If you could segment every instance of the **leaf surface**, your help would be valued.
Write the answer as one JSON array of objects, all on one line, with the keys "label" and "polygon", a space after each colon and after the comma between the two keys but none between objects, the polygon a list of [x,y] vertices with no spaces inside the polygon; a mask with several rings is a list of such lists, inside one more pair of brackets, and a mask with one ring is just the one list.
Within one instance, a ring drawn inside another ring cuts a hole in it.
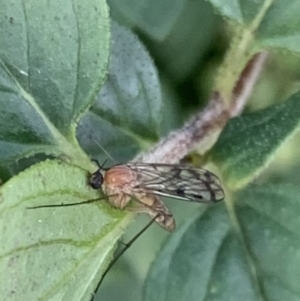
[{"label": "leaf surface", "polygon": [[297,230],[300,226],[298,215],[300,209],[299,196],[300,191],[298,187],[283,183],[276,185],[252,186],[235,197],[235,209],[236,221],[233,220],[222,205],[210,208],[172,236],[152,266],[148,276],[144,291],[144,301],[153,300],[164,301],[169,300],[234,301],[247,300],[245,301],[266,300],[278,301],[283,300],[299,301],[300,293],[299,284],[300,274],[298,267],[300,263],[300,240]]},{"label": "leaf surface", "polygon": [[75,123],[92,102],[95,95],[104,80],[108,60],[110,31],[107,6],[104,0],[73,1],[69,0],[63,1],[27,1],[22,4],[19,0],[2,1],[0,5],[0,114],[0,159],[2,164],[17,160],[23,157],[39,153],[56,154],[67,154],[73,157],[72,150],[77,146],[74,140]]},{"label": "leaf surface", "polygon": [[129,217],[121,219],[125,213],[118,210],[112,210],[105,200],[86,205],[67,207],[28,209],[28,207],[51,204],[64,204],[85,201],[91,199],[102,198],[101,194],[87,186],[87,173],[76,167],[59,162],[48,160],[33,166],[12,179],[1,187],[0,212],[1,245],[0,250],[0,290],[3,300],[64,300],[77,301],[90,300],[94,289],[110,258],[116,242],[129,221]]},{"label": "leaf surface", "polygon": [[152,60],[143,45],[139,42],[138,38],[129,31],[115,23],[112,23],[112,51],[107,81],[100,91],[95,103],[83,119],[79,131],[79,138],[88,153],[102,160],[108,156],[100,149],[99,144],[118,162],[125,162],[132,159],[133,154],[139,150],[147,147],[157,140],[162,118],[163,106],[159,80],[157,72]]},{"label": "leaf surface", "polygon": [[284,1],[280,0],[264,0],[254,1],[232,0],[227,1],[217,0],[209,0],[219,13],[232,22],[237,23],[244,28],[255,32],[255,41],[256,47],[263,48],[288,50],[296,53],[300,53],[300,20],[298,16],[298,13],[300,9],[300,2],[297,0]]},{"label": "leaf surface", "polygon": [[282,104],[272,106],[263,110],[235,118],[229,121],[216,144],[212,150],[212,159],[220,167],[227,185],[233,189],[239,188],[247,184],[262,172],[268,166],[276,151],[281,145],[299,129],[300,115],[300,94],[299,91]]}]

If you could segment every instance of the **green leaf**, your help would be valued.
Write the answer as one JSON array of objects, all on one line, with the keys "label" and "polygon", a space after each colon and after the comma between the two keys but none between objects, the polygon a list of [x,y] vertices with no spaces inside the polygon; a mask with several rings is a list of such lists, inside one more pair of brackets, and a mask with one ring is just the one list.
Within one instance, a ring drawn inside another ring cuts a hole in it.
[{"label": "green leaf", "polygon": [[187,0],[167,0],[163,1],[157,0],[128,0],[124,1],[110,0],[108,2],[112,11],[112,15],[117,15],[117,19],[132,25],[134,27],[136,26],[156,40],[162,40],[167,37],[182,11]]},{"label": "green leaf", "polygon": [[[0,54],[0,158],[2,163],[14,161],[23,157],[43,152],[50,154],[71,153],[76,143],[74,139],[74,129],[79,118],[93,101],[94,97],[104,80],[108,58],[110,32],[107,6],[104,0],[73,1],[69,0],[50,1],[42,0],[21,2],[17,0],[7,0],[0,3],[0,39],[1,43]],[[71,147],[67,140],[71,141]]]},{"label": "green leaf", "polygon": [[233,0],[228,1],[214,0],[209,0],[212,4],[219,12],[223,16],[231,21],[239,23],[243,28],[247,29],[251,32],[255,32],[255,40],[256,48],[283,49],[299,53],[300,51],[300,19],[298,15],[300,8],[300,2],[296,0],[285,1],[279,0],[241,1]]},{"label": "green leaf", "polygon": [[270,162],[277,149],[299,128],[300,116],[300,91],[292,96],[282,104],[272,106],[263,110],[232,119],[225,128],[216,144],[212,150],[211,159],[220,167],[227,185],[232,189],[237,189],[247,184],[262,172]]},{"label": "green leaf", "polygon": [[265,0],[255,1],[248,1],[230,0],[225,2],[221,0],[208,0],[217,10],[221,15],[228,19],[242,24],[246,24],[255,18],[255,17],[265,5],[276,1],[270,0],[272,1]]},{"label": "green leaf", "polygon": [[[91,140],[90,136],[108,151],[112,156],[118,160],[129,160],[138,149],[146,147],[158,138],[159,129],[161,120],[162,108],[162,103],[159,79],[154,64],[146,50],[135,35],[114,22],[112,25],[112,47],[110,64],[108,77],[97,98],[95,103],[90,109],[87,115],[83,118],[81,126],[79,128],[79,139],[86,148],[87,152],[94,156],[102,150]],[[118,141],[118,148],[116,148],[116,141]]]},{"label": "green leaf", "polygon": [[300,278],[299,266],[300,262],[300,241],[298,231],[300,225],[299,214],[300,206],[299,197],[300,191],[297,187],[286,184],[271,185],[252,187],[235,197],[237,222],[231,220],[223,205],[212,207],[199,216],[191,223],[173,235],[153,265],[149,273],[144,292],[144,300],[178,300],[183,300],[246,301],[269,300],[275,301],[284,300],[294,301],[299,300],[300,296],[299,282]]},{"label": "green leaf", "polygon": [[0,292],[2,300],[64,300],[77,301],[90,300],[94,289],[110,258],[116,242],[129,220],[130,214],[124,219],[124,213],[118,210],[112,210],[104,200],[92,204],[70,207],[42,208],[30,210],[26,207],[41,205],[80,202],[101,197],[98,191],[91,189],[87,184],[87,175],[85,171],[73,166],[54,161],[45,161],[28,169],[12,179],[1,187],[0,210],[0,229],[1,234],[0,251]]},{"label": "green leaf", "polygon": [[163,41],[153,42],[149,46],[156,59],[167,69],[168,75],[178,81],[183,81],[191,72],[195,67],[207,53],[215,37],[217,26],[218,25],[216,16],[213,11],[210,4],[205,1],[187,1],[185,6],[177,21],[172,28],[168,35]]},{"label": "green leaf", "polygon": [[50,158],[43,154],[38,154],[27,158],[25,158],[11,164],[4,166],[0,165],[0,177],[3,182],[4,183],[10,179],[10,178],[33,165],[46,160]]},{"label": "green leaf", "polygon": [[258,30],[257,35],[257,42],[259,47],[263,48],[274,49],[274,48],[293,51],[299,54],[300,52],[300,21],[298,13],[300,9],[300,3],[298,0],[284,1],[276,0],[271,7]]}]

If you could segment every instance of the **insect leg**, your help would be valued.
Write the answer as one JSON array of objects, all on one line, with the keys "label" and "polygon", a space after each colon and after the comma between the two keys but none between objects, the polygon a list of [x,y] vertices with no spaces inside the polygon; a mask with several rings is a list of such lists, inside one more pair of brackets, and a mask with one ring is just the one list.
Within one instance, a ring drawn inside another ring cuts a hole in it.
[{"label": "insect leg", "polygon": [[110,195],[108,198],[108,200],[112,206],[118,208],[122,210],[126,207],[129,202],[131,198],[131,197],[126,194],[122,193],[118,193],[120,194]]},{"label": "insect leg", "polygon": [[81,205],[88,204],[100,201],[106,199],[110,197],[115,196],[116,195],[111,195],[109,196],[105,196],[100,198],[92,199],[80,202],[70,203],[63,204],[65,203],[57,204],[42,205],[27,207],[27,209],[35,209],[44,208],[61,207],[67,207]]},{"label": "insect leg", "polygon": [[98,199],[93,199],[81,202],[72,203],[68,203],[64,204],[65,203],[57,204],[42,205],[27,207],[27,209],[36,209],[43,208],[60,207],[64,207],[75,206],[79,205],[88,204],[102,200],[104,198],[96,198]]},{"label": "insect leg", "polygon": [[126,209],[132,212],[141,213],[145,213],[147,214],[153,219],[163,228],[168,231],[173,231],[175,228],[175,221],[171,212],[170,211],[159,198],[153,195],[147,195],[147,198],[151,198],[151,200],[147,199],[145,201],[145,197],[136,199],[139,203],[132,207],[126,207]]},{"label": "insect leg", "polygon": [[122,243],[124,244],[124,248],[118,253],[110,263],[102,275],[100,280],[93,294],[91,301],[93,301],[105,277],[109,271],[112,267],[119,259],[131,246],[155,221],[156,217],[155,217],[140,231],[128,242],[126,243]]},{"label": "insect leg", "polygon": [[153,217],[158,225],[159,225],[166,230],[170,232],[174,231],[174,230],[176,226],[174,218],[171,212],[169,210],[168,212],[164,211],[160,213],[157,212],[159,211],[150,210],[149,209],[148,214],[153,220]]}]

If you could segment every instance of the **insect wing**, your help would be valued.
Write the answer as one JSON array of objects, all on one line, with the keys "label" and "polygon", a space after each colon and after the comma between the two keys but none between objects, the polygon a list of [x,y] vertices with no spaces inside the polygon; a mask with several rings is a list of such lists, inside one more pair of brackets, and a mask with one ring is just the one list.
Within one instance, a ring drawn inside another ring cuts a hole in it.
[{"label": "insect wing", "polygon": [[221,201],[224,197],[224,193],[217,176],[207,170],[188,166],[180,165],[157,164],[135,163],[126,165],[136,172],[138,179],[138,185],[133,188],[136,190],[158,195],[165,196],[192,202],[205,202],[205,203]]}]

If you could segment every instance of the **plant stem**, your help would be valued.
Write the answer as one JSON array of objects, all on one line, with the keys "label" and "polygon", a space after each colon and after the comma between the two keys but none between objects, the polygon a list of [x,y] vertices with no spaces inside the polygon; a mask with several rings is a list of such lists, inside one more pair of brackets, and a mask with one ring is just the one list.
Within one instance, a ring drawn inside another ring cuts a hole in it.
[{"label": "plant stem", "polygon": [[229,119],[241,113],[247,102],[255,84],[260,74],[266,60],[267,52],[260,52],[253,56],[239,76],[232,89],[230,105],[221,97],[222,91],[213,92],[207,105],[204,109],[189,120],[182,128],[170,133],[167,137],[163,139],[149,151],[139,154],[133,161],[137,162],[152,163],[163,163],[172,164],[177,163],[197,147],[198,153],[203,154],[211,149]]}]

